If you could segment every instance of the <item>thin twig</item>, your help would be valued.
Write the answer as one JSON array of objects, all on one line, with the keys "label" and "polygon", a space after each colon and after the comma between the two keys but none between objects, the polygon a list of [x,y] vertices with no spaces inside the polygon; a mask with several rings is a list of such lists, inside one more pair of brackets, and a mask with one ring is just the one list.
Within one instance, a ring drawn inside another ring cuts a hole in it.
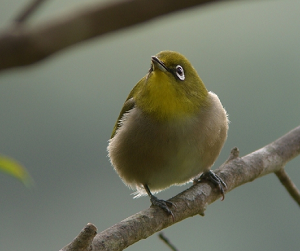
[{"label": "thin twig", "polygon": [[289,177],[284,169],[285,168],[283,168],[276,172],[275,173],[276,175],[279,179],[282,184],[286,189],[291,196],[296,202],[300,207],[300,193],[296,186],[293,182]]},{"label": "thin twig", "polygon": [[158,234],[160,235],[158,235],[161,240],[172,250],[175,251],[180,251],[166,238],[162,232],[160,233]]},{"label": "thin twig", "polygon": [[33,0],[23,9],[22,10],[17,16],[14,20],[17,23],[24,23],[38,8],[42,3],[46,1],[47,0]]}]

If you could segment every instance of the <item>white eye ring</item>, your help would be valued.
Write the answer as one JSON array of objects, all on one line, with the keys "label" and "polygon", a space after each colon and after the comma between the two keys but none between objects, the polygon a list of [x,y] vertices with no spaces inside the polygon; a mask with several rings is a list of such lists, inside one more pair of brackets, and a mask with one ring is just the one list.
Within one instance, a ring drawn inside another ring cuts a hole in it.
[{"label": "white eye ring", "polygon": [[179,79],[183,81],[185,78],[184,70],[182,66],[178,65],[176,67],[176,74]]}]

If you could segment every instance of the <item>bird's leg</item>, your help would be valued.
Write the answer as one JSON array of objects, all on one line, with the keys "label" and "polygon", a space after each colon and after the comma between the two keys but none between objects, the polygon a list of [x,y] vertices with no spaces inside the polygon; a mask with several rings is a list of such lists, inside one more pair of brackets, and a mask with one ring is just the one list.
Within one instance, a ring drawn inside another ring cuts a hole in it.
[{"label": "bird's leg", "polygon": [[222,194],[222,200],[224,200],[225,196],[224,188],[226,191],[227,187],[227,186],[225,182],[216,174],[211,170],[208,171],[203,173],[202,173],[200,177],[199,178],[194,180],[194,183],[198,183],[202,181],[200,180],[206,180],[210,181],[214,184],[218,186],[221,194]]},{"label": "bird's leg", "polygon": [[176,207],[175,204],[169,201],[161,200],[157,198],[157,197],[152,194],[147,184],[145,184],[143,185],[147,193],[150,198],[152,205],[160,207],[162,209],[168,214],[172,216],[174,222],[174,215],[172,211],[171,211],[169,207],[173,207],[172,206]]}]

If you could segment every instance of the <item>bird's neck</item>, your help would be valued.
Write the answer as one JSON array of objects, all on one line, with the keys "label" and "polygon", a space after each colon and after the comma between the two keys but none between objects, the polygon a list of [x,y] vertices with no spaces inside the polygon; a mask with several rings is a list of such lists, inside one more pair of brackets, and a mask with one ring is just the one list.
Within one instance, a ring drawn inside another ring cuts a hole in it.
[{"label": "bird's neck", "polygon": [[198,113],[202,107],[206,107],[208,93],[204,86],[204,90],[193,91],[196,93],[190,93],[190,96],[187,96],[186,92],[174,87],[174,83],[170,83],[169,78],[163,76],[159,76],[159,81],[154,77],[149,81],[145,84],[139,95],[135,98],[136,104],[142,111],[150,116],[156,120],[161,121],[167,121],[180,120]]}]

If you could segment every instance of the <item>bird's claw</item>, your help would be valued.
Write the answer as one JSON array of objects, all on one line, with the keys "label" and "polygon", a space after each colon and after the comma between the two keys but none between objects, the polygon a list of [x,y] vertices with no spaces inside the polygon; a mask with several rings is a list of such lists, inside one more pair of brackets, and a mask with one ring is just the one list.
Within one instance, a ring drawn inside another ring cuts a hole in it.
[{"label": "bird's claw", "polygon": [[175,207],[176,209],[176,205],[173,203],[169,201],[165,200],[161,200],[156,197],[152,195],[150,199],[150,200],[152,204],[152,205],[157,206],[159,207],[167,213],[167,214],[172,216],[173,222],[175,219],[174,215],[172,211],[169,207]]},{"label": "bird's claw", "polygon": [[202,181],[200,180],[208,180],[212,182],[213,184],[217,185],[219,189],[221,194],[222,194],[222,199],[220,200],[224,200],[225,198],[225,191],[227,188],[227,186],[225,182],[216,174],[211,170],[207,171],[209,172],[202,173],[200,177],[198,179],[194,180],[194,183],[198,183]]}]

